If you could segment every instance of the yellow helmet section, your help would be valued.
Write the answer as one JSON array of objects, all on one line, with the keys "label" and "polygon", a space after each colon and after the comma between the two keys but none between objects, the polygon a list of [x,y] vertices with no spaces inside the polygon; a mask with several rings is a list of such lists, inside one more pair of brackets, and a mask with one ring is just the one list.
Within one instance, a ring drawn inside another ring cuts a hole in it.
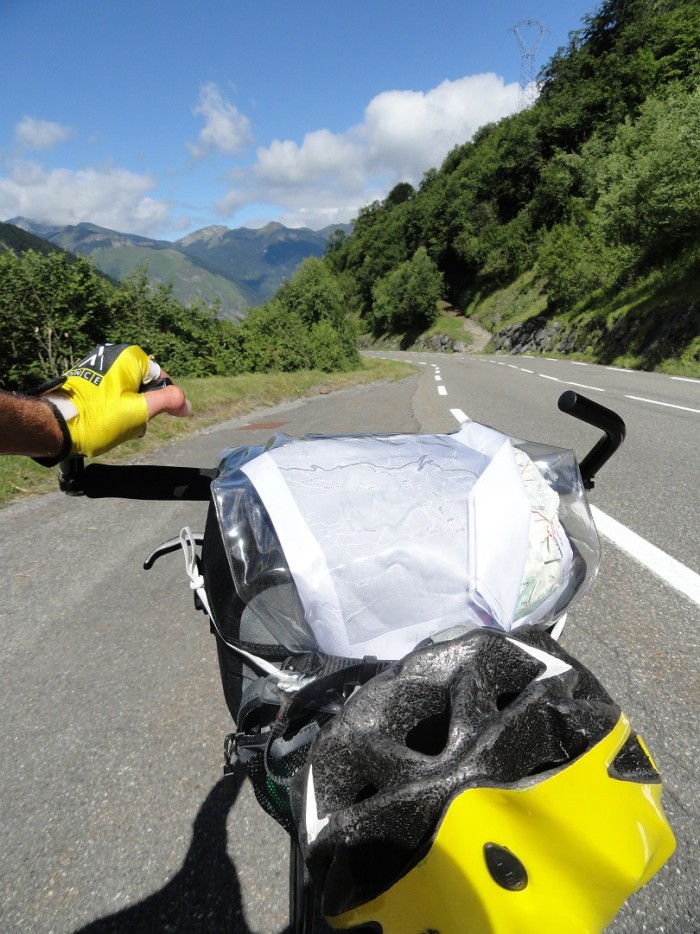
[{"label": "yellow helmet section", "polygon": [[675,841],[661,806],[661,784],[640,784],[609,777],[607,770],[630,735],[629,720],[623,715],[610,733],[572,764],[525,788],[468,788],[451,801],[427,855],[386,892],[370,902],[344,914],[326,919],[333,928],[343,930],[372,922],[380,924],[383,934],[562,934],[598,934],[609,924],[627,897],[643,885],[666,861],[675,850]]}]

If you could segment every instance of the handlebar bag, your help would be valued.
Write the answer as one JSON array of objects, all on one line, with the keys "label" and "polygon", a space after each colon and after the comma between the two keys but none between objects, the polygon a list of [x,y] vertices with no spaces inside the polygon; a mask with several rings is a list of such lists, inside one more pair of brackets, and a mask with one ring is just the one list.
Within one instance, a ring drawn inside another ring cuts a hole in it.
[{"label": "handlebar bag", "polygon": [[212,485],[212,501],[203,551],[205,586],[218,623],[229,639],[252,647],[269,658],[310,651],[353,658],[399,659],[428,637],[455,627],[481,626],[508,631],[524,625],[545,625],[560,614],[597,568],[598,545],[573,452],[522,443],[478,423],[469,422],[450,435],[381,435],[293,438],[278,434],[264,447],[235,448],[223,453],[218,477]]}]

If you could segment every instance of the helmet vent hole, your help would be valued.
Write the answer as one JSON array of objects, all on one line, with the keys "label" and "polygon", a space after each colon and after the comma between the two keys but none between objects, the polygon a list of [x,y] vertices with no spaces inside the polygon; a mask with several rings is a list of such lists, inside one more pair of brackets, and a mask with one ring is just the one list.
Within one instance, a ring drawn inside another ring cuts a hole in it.
[{"label": "helmet vent hole", "polygon": [[369,799],[378,793],[378,788],[371,783],[368,783],[358,790],[356,794],[354,803],[356,804]]},{"label": "helmet vent hole", "polygon": [[499,694],[496,700],[496,705],[498,710],[501,711],[511,705],[520,695],[520,691],[506,691]]},{"label": "helmet vent hole", "polygon": [[429,756],[436,756],[443,752],[447,745],[450,723],[450,709],[447,703],[444,709],[421,720],[408,732],[405,741],[406,746],[416,752]]}]

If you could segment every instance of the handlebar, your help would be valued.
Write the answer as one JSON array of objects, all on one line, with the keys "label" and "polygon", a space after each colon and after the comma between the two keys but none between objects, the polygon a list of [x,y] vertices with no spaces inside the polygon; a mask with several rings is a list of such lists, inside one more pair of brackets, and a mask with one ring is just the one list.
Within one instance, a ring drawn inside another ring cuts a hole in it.
[{"label": "handlebar", "polygon": [[210,496],[210,484],[217,474],[217,469],[155,465],[113,465],[91,464],[86,467],[82,456],[68,458],[59,465],[59,488],[68,495],[85,495],[90,498],[114,497],[132,499],[169,501],[173,500],[192,501],[208,501]]},{"label": "handlebar", "polygon": [[595,475],[623,443],[626,433],[625,423],[617,413],[579,394],[572,390],[568,390],[561,395],[558,401],[559,410],[602,430],[604,434],[578,465],[585,489],[589,490],[593,488]]},{"label": "handlebar", "polygon": [[[153,465],[115,465],[91,464],[86,467],[82,456],[72,456],[59,465],[59,487],[67,495],[85,495],[91,498],[113,497],[154,501],[153,500],[209,501],[211,483],[217,475],[217,469]],[[625,424],[621,417],[611,410],[569,389],[558,400],[558,409],[602,430],[604,434],[579,464],[585,490],[593,489],[595,475],[622,444],[626,431]]]}]

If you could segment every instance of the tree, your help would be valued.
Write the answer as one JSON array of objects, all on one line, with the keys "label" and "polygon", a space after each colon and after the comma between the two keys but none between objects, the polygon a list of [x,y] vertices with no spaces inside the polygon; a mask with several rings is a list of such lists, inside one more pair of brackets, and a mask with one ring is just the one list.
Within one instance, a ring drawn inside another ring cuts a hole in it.
[{"label": "tree", "polygon": [[98,342],[105,339],[111,318],[114,289],[106,280],[97,275],[90,261],[63,253],[41,254],[31,250],[21,256],[7,252],[0,255],[0,386],[7,388],[25,388],[60,375],[72,366]]},{"label": "tree", "polygon": [[387,196],[384,202],[384,207],[390,207],[398,205],[410,200],[414,197],[415,191],[413,187],[410,183],[404,181],[398,183]]},{"label": "tree", "polygon": [[155,284],[149,282],[143,266],[126,278],[117,293],[110,337],[113,341],[139,343],[158,360],[166,363],[169,371],[178,376],[195,376],[222,375],[240,371],[243,366],[240,334],[232,324],[219,318],[217,308],[195,303],[186,308],[174,297],[171,285]]},{"label": "tree", "polygon": [[240,327],[242,342],[243,365],[246,370],[254,372],[277,371],[290,371],[311,367],[311,359],[308,330],[301,318],[296,312],[289,310],[279,299],[275,298],[264,306],[250,310]]},{"label": "tree", "polygon": [[599,163],[597,180],[600,194],[596,206],[596,218],[609,243],[634,243],[646,259],[675,255],[680,247],[695,243],[700,232],[700,164],[697,156],[700,145],[700,89],[688,94],[682,89],[676,93],[648,99],[636,121],[628,121],[619,128],[608,155]]},{"label": "tree", "polygon": [[[349,319],[347,303],[339,281],[326,261],[311,256],[303,262],[292,279],[278,292],[276,299],[286,310],[289,315],[296,316],[311,334],[311,358],[320,369],[347,369],[360,363],[355,344],[355,335]],[[328,351],[331,343],[335,345],[333,352]],[[317,362],[322,359],[322,365]]]},{"label": "tree", "polygon": [[411,329],[421,330],[433,323],[438,315],[438,301],[441,295],[442,285],[442,277],[433,260],[429,257],[425,248],[421,247],[416,251],[411,259],[403,263],[390,273],[377,282],[373,291],[373,317],[375,328],[379,331],[402,332]]},{"label": "tree", "polygon": [[346,313],[344,297],[337,280],[326,263],[321,258],[309,257],[303,261],[290,281],[283,286],[276,296],[289,311],[297,314],[309,328],[321,321],[329,321],[335,326],[342,324]]}]

